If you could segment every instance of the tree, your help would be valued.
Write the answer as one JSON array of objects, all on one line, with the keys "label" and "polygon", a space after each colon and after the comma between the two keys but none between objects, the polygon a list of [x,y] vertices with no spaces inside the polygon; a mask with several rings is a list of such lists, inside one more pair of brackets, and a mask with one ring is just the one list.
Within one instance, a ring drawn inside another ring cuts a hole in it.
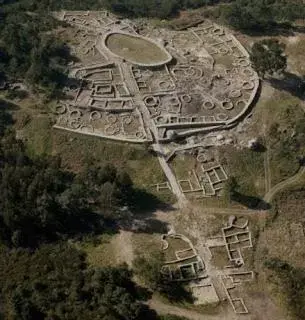
[{"label": "tree", "polygon": [[272,23],[272,13],[269,7],[267,2],[264,0],[237,0],[229,7],[225,13],[225,17],[228,23],[236,29],[240,29],[246,31],[252,31],[263,30],[269,27]]},{"label": "tree", "polygon": [[162,287],[162,278],[161,269],[164,264],[164,257],[161,252],[156,251],[148,253],[150,255],[140,255],[135,258],[133,262],[133,267],[136,275],[138,275],[147,287],[148,286],[152,290],[160,290]]},{"label": "tree", "polygon": [[6,126],[10,126],[11,118],[6,116],[5,109],[0,112],[0,137],[4,134],[0,144],[0,240],[8,246],[19,247],[36,247],[42,243],[48,242],[73,236],[77,236],[104,231],[107,221],[112,220],[111,226],[115,226],[119,219],[125,218],[119,214],[119,208],[135,198],[132,181],[126,173],[119,171],[113,166],[96,167],[92,166],[77,175],[65,171],[60,168],[60,162],[56,159],[48,158],[32,159],[26,153],[23,143],[15,139],[14,133],[6,132]]},{"label": "tree", "polygon": [[231,4],[225,7],[224,16],[227,22],[234,28],[248,32],[264,32],[269,31],[274,32],[278,27],[280,28],[284,27],[286,28],[291,26],[291,22],[297,19],[304,19],[305,15],[305,8],[302,0],[288,1],[290,0],[236,0]]},{"label": "tree", "polygon": [[255,68],[259,75],[263,77],[267,74],[271,75],[275,73],[280,73],[284,71],[287,66],[287,58],[284,52],[285,48],[285,45],[274,39],[270,39],[266,40],[263,40],[255,43],[252,48],[250,56],[254,68]]},{"label": "tree", "polygon": [[55,245],[44,245],[32,252],[24,249],[8,250],[2,247],[0,249],[0,280],[1,286],[0,290],[2,307],[1,308],[5,318],[28,320],[56,319],[79,320],[87,319],[116,320],[134,320],[147,319],[143,313],[147,308],[139,301],[140,297],[132,280],[132,272],[124,265],[113,268],[108,267],[100,268],[88,267],[83,252],[79,251],[72,245],[62,243]]}]

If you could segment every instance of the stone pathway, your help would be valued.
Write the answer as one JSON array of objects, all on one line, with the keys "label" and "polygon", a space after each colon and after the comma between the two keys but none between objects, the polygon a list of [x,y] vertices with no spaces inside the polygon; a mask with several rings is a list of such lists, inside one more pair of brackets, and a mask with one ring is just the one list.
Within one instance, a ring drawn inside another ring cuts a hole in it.
[{"label": "stone pathway", "polygon": [[188,201],[181,189],[173,172],[163,155],[163,150],[161,145],[159,144],[154,144],[153,147],[154,151],[157,153],[159,162],[163,171],[165,174],[170,184],[173,194],[177,197],[178,205],[181,208],[185,207],[188,203]]}]

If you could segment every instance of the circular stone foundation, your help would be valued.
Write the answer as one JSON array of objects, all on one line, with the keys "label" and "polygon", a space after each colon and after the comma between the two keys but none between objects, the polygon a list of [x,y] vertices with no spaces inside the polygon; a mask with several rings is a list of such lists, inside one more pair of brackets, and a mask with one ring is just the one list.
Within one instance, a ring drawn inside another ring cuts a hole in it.
[{"label": "circular stone foundation", "polygon": [[157,43],[147,38],[130,34],[117,32],[118,33],[111,33],[106,35],[104,39],[104,44],[110,53],[115,56],[139,66],[160,66],[168,63],[172,60],[172,56],[167,52],[167,50]]}]

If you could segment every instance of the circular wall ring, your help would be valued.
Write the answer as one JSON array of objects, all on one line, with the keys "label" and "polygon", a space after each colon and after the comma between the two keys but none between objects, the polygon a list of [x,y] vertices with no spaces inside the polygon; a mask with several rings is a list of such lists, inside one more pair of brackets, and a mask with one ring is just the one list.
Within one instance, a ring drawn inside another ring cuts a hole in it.
[{"label": "circular wall ring", "polygon": [[110,125],[105,128],[105,133],[108,135],[116,135],[120,132],[120,128],[116,126],[112,126]]},{"label": "circular wall ring", "polygon": [[76,119],[71,120],[69,124],[72,129],[79,129],[81,127],[81,123],[79,118],[74,118]]},{"label": "circular wall ring", "polygon": [[73,110],[72,112],[71,110],[69,116],[74,119],[78,118],[82,116],[82,114],[80,110]]},{"label": "circular wall ring", "polygon": [[162,248],[160,249],[164,250],[167,250],[169,246],[168,240],[167,242],[165,239],[166,238],[162,238],[161,242],[162,240]]},{"label": "circular wall ring", "polygon": [[222,35],[224,32],[222,28],[216,27],[212,30],[212,33],[215,35]]},{"label": "circular wall ring", "polygon": [[191,95],[187,94],[185,94],[181,96],[181,98],[182,102],[189,103],[193,100],[192,99]]},{"label": "circular wall ring", "polygon": [[171,71],[174,76],[175,77],[179,79],[184,78],[186,78],[185,71],[183,69],[179,68],[173,68]]},{"label": "circular wall ring", "polygon": [[230,100],[224,100],[226,101],[222,101],[221,105],[223,109],[228,110],[232,110],[234,107],[234,105],[232,101]]},{"label": "circular wall ring", "polygon": [[190,77],[195,77],[193,78],[198,79],[200,78],[204,75],[204,71],[200,68],[198,66],[194,67],[192,66],[186,69],[185,70],[185,75],[187,78]]},{"label": "circular wall ring", "polygon": [[238,266],[244,265],[243,264],[243,263],[242,259],[239,258],[235,260],[235,264]]},{"label": "circular wall ring", "polygon": [[111,124],[115,124],[118,120],[116,116],[112,114],[108,114],[107,117],[107,122]]},{"label": "circular wall ring", "polygon": [[239,61],[238,59],[238,64],[242,67],[246,67],[250,65],[250,61],[246,59],[240,59]]},{"label": "circular wall ring", "polygon": [[136,138],[140,139],[144,139],[145,137],[145,136],[142,131],[137,131],[135,135],[136,137]]},{"label": "circular wall ring", "polygon": [[209,110],[210,110],[214,109],[215,105],[215,103],[211,101],[208,100],[204,102],[203,105],[204,109]]},{"label": "circular wall ring", "polygon": [[200,162],[206,162],[207,161],[207,157],[205,153],[199,153],[197,157],[197,161]]},{"label": "circular wall ring", "polygon": [[148,96],[146,97],[145,97],[144,101],[147,107],[154,107],[159,105],[159,99],[157,97],[153,96]]},{"label": "circular wall ring", "polygon": [[229,119],[227,118],[229,118],[227,114],[223,113],[218,113],[220,114],[216,114],[216,116],[215,116],[217,121],[225,121]]},{"label": "circular wall ring", "polygon": [[246,68],[242,70],[243,75],[249,77],[250,77],[254,75],[254,70],[249,68]]},{"label": "circular wall ring", "polygon": [[219,53],[225,55],[229,53],[229,49],[224,47],[220,47],[218,50]]},{"label": "circular wall ring", "polygon": [[168,122],[168,118],[165,116],[159,116],[155,118],[155,121],[159,124],[166,124]]},{"label": "circular wall ring", "polygon": [[254,85],[253,81],[246,81],[242,83],[242,88],[246,90],[250,90],[254,88],[255,85]]},{"label": "circular wall ring", "polygon": [[192,67],[188,67],[190,68],[185,68],[184,71],[186,77],[192,77],[196,75],[196,70]]},{"label": "circular wall ring", "polygon": [[57,105],[55,108],[55,113],[58,114],[62,114],[66,113],[67,109],[68,108],[64,105]]},{"label": "circular wall ring", "polygon": [[87,130],[91,132],[94,132],[93,126],[91,125],[81,125],[80,130]]},{"label": "circular wall ring", "polygon": [[134,118],[133,120],[133,116],[129,115],[124,117],[123,118],[122,120],[124,124],[129,125],[133,122]]},{"label": "circular wall ring", "polygon": [[167,90],[171,88],[172,87],[172,83],[170,81],[166,81],[163,80],[159,81],[158,85],[161,90]]},{"label": "circular wall ring", "polygon": [[92,121],[101,119],[102,116],[100,112],[98,111],[92,111],[90,114],[90,120],[92,120]]},{"label": "circular wall ring", "polygon": [[234,90],[230,91],[229,96],[232,98],[237,98],[242,96],[242,95],[241,91],[237,89],[232,89]]},{"label": "circular wall ring", "polygon": [[236,102],[236,107],[239,107],[244,108],[247,104],[248,103],[244,100],[240,100]]}]

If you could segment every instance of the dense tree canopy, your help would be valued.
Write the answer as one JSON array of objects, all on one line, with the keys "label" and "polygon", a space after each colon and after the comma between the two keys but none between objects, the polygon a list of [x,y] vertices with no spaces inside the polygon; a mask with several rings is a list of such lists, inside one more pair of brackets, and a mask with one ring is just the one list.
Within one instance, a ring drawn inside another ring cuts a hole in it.
[{"label": "dense tree canopy", "polygon": [[10,315],[10,319],[34,320],[45,319],[68,319],[79,320],[88,319],[121,320],[142,319],[146,318],[144,312],[146,308],[138,301],[139,297],[131,278],[131,272],[124,266],[116,268],[88,268],[83,254],[70,245],[60,244],[56,245],[47,245],[43,246],[32,253],[26,250],[9,250],[2,248],[0,252],[0,280],[2,309],[6,316]]},{"label": "dense tree canopy", "polygon": [[200,7],[201,6],[214,4],[222,1],[220,0],[88,0],[84,1],[72,0],[43,0],[39,1],[31,0],[18,0],[13,1],[5,1],[8,3],[13,3],[13,7],[18,9],[44,12],[46,11],[66,9],[71,10],[96,10],[107,9],[126,16],[141,16],[152,17],[167,18],[175,13],[179,10],[183,9]]},{"label": "dense tree canopy", "polygon": [[227,20],[229,24],[238,29],[245,29],[243,30],[252,29],[260,29],[268,27],[272,23],[273,19],[267,4],[266,0],[236,0],[229,9],[227,13]]},{"label": "dense tree canopy", "polygon": [[34,247],[43,242],[60,239],[78,234],[99,232],[103,230],[107,221],[118,219],[118,207],[125,205],[132,205],[134,192],[131,179],[125,172],[119,171],[111,165],[100,167],[92,166],[87,168],[78,174],[67,172],[60,168],[60,162],[58,158],[42,159],[33,159],[28,156],[22,142],[15,139],[15,132],[8,128],[13,122],[8,109],[16,107],[10,105],[7,101],[0,100],[0,226],[0,240],[10,246],[27,246]]},{"label": "dense tree canopy", "polygon": [[24,79],[31,85],[47,88],[50,94],[65,82],[65,69],[68,62],[71,59],[68,47],[50,35],[45,33],[55,27],[55,21],[48,15],[39,13],[32,13],[21,11],[15,11],[11,8],[5,12],[0,20],[0,73],[7,78],[18,79]]},{"label": "dense tree canopy", "polygon": [[268,74],[272,75],[272,74],[284,71],[287,65],[287,58],[284,53],[285,45],[274,39],[267,39],[269,40],[264,40],[254,43],[253,47],[252,47],[250,56],[253,66],[256,70],[261,76]]},{"label": "dense tree canopy", "polygon": [[106,220],[115,219],[117,208],[121,205],[126,203],[128,195],[132,193],[132,183],[127,174],[119,172],[112,166],[88,169],[78,175],[65,172],[60,169],[58,160],[31,159],[26,155],[21,143],[12,137],[8,137],[3,140],[0,152],[0,238],[7,244],[17,246],[35,246],[39,243],[58,239],[69,235],[102,231]]},{"label": "dense tree canopy", "polygon": [[275,27],[277,23],[290,22],[299,19],[303,19],[305,16],[305,7],[302,0],[288,1],[290,0],[235,0],[228,8],[225,15],[228,23],[237,29],[254,32],[259,31],[268,31]]}]

